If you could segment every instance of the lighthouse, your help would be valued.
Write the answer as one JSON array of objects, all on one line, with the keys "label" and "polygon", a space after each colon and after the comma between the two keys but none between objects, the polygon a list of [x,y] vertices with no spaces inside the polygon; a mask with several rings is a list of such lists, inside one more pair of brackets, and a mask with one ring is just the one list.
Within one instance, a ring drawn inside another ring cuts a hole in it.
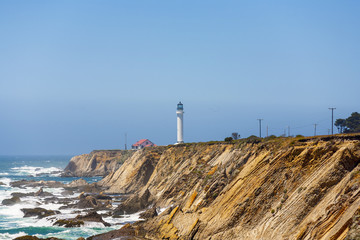
[{"label": "lighthouse", "polygon": [[177,105],[177,112],[176,110],[177,116],[177,144],[184,143],[183,138],[183,116],[184,112],[183,109],[183,105],[180,100],[180,102]]}]

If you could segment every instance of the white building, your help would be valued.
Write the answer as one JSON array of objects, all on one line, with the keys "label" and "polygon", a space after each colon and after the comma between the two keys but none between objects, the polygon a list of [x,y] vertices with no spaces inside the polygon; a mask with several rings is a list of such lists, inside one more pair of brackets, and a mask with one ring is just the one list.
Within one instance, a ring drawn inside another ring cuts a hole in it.
[{"label": "white building", "polygon": [[177,112],[176,110],[177,116],[177,144],[184,143],[183,138],[183,116],[184,112],[183,109],[183,105],[180,100],[180,102],[177,105]]},{"label": "white building", "polygon": [[147,147],[152,147],[157,145],[155,144],[149,140],[147,139],[142,139],[140,140],[134,144],[132,145],[132,149],[135,149],[133,150],[138,149],[136,150],[141,149]]}]

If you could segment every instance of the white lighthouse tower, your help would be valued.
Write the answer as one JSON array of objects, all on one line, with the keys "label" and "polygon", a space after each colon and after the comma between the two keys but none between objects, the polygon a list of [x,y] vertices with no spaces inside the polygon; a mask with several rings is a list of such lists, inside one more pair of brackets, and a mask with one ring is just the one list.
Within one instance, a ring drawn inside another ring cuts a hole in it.
[{"label": "white lighthouse tower", "polygon": [[177,144],[184,143],[183,138],[183,116],[184,112],[183,109],[183,105],[180,100],[180,102],[177,105],[177,112],[176,110],[177,116]]}]

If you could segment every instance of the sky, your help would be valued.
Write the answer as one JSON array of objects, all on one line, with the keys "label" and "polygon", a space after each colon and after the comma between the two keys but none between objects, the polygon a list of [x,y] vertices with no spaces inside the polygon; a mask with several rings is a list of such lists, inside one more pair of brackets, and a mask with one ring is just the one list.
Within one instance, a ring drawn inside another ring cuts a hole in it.
[{"label": "sky", "polygon": [[262,119],[262,135],[281,135],[290,128],[290,136],[299,134],[310,136],[314,134],[314,124],[317,124],[317,134],[327,134],[331,126],[331,111],[327,108],[335,106],[334,119],[346,118],[353,112],[359,111],[360,90],[360,2],[355,0],[343,1],[322,0],[316,1],[270,1],[156,0],[152,1],[116,0],[101,1],[87,0],[65,0],[59,1],[14,0],[0,2],[0,155],[75,154],[87,153],[95,149],[124,149],[126,132],[128,146],[145,137],[161,146],[176,143],[176,104],[181,100],[184,105],[184,142],[222,140],[237,131],[242,137],[259,134],[259,123],[257,119]]}]

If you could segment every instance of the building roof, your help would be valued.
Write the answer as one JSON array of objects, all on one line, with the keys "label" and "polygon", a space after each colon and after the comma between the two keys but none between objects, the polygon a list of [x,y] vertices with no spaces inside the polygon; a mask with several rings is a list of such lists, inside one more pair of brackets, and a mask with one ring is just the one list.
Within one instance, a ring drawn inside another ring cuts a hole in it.
[{"label": "building roof", "polygon": [[140,140],[134,144],[132,146],[136,147],[140,145],[141,145],[147,141],[150,143],[144,146],[146,147],[151,146],[157,146],[157,145],[153,143],[148,139],[142,139]]},{"label": "building roof", "polygon": [[131,146],[138,146],[145,142],[146,141],[150,141],[147,139],[142,139],[140,140]]}]

